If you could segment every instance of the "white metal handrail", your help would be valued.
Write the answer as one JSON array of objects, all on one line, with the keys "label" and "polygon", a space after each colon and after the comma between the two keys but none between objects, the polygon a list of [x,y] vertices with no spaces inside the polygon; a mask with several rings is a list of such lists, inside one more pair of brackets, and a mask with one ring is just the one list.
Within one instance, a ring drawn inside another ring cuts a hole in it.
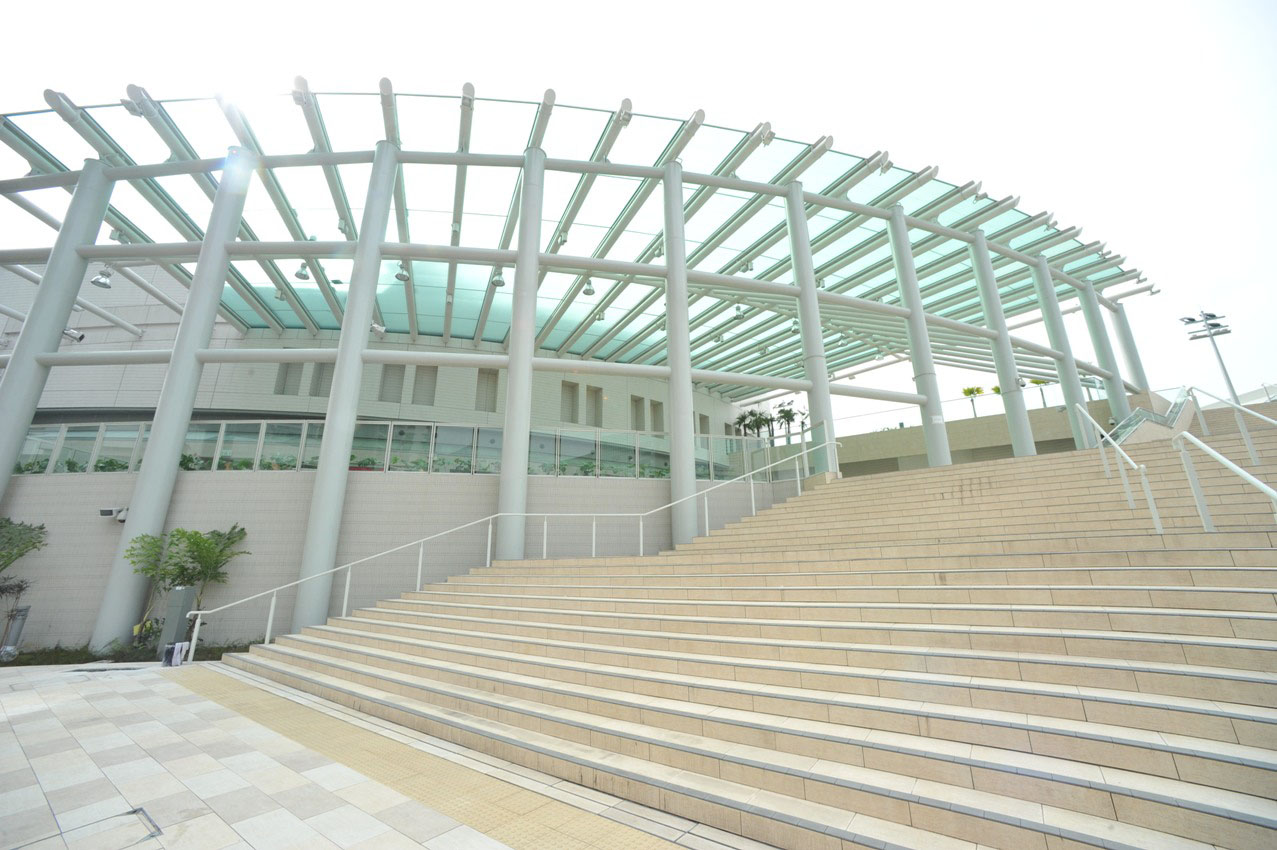
[{"label": "white metal handrail", "polygon": [[1136,508],[1126,469],[1127,465],[1139,473],[1142,488],[1151,517],[1154,529],[1157,534],[1163,534],[1164,530],[1144,464],[1137,464],[1090,415],[1085,406],[1079,403],[1075,406],[1081,417],[1093,427],[1096,438],[1096,443],[1106,478],[1112,478],[1110,466],[1104,447],[1104,441],[1108,442],[1114,451],[1114,465],[1117,466],[1127,502],[1132,511]]},{"label": "white metal handrail", "polygon": [[1191,443],[1204,453],[1211,457],[1244,481],[1257,489],[1271,501],[1275,519],[1277,519],[1277,491],[1231,461],[1196,437],[1186,432],[1181,432],[1171,439],[1172,445],[1179,450],[1182,463],[1205,531],[1212,532],[1216,530],[1199,481],[1186,443]]},{"label": "white metal handrail", "polygon": [[1198,412],[1198,420],[1204,436],[1211,435],[1200,404],[1196,398],[1196,393],[1201,393],[1233,409],[1238,428],[1252,463],[1258,464],[1260,460],[1259,455],[1253,443],[1243,414],[1249,415],[1277,427],[1277,421],[1229,400],[1221,398],[1205,390],[1195,387],[1188,387],[1187,391],[1194,401]]},{"label": "white metal handrail", "polygon": [[187,617],[195,617],[188,659],[193,661],[203,618],[257,599],[271,595],[263,643],[270,643],[278,593],[306,582],[346,570],[341,617],[348,614],[353,568],[382,556],[418,546],[416,588],[422,584],[425,543],[471,527],[487,523],[487,541],[485,549],[485,566],[490,567],[493,559],[493,523],[500,517],[543,517],[543,535],[542,558],[547,558],[549,517],[591,517],[591,558],[596,556],[597,522],[600,517],[636,517],[638,525],[638,551],[641,558],[644,548],[644,518],[690,499],[705,498],[704,516],[707,535],[709,531],[709,495],[713,490],[750,478],[750,516],[757,513],[754,479],[758,474],[776,466],[794,462],[796,494],[801,496],[802,472],[805,467],[806,453],[839,444],[832,440],[819,445],[809,446],[791,456],[750,471],[742,475],[645,512],[614,513],[499,512],[436,533],[243,598],[212,609],[188,611]]}]

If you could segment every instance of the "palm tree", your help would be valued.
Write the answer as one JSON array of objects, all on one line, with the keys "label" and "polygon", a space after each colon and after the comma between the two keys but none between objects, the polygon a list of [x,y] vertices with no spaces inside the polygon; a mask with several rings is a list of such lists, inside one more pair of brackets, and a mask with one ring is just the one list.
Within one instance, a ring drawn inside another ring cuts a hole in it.
[{"label": "palm tree", "polygon": [[1030,379],[1030,383],[1039,387],[1043,408],[1047,408],[1047,405],[1045,397],[1044,386],[1050,383],[1049,381],[1038,379]]},{"label": "palm tree", "polygon": [[775,413],[775,419],[779,422],[784,424],[786,435],[786,445],[790,444],[792,427],[798,417],[797,413],[793,408],[793,402],[791,401],[779,405]]},{"label": "palm tree", "polygon": [[974,400],[976,396],[983,394],[984,391],[982,387],[976,386],[964,388],[962,391],[964,396],[969,398],[972,408],[973,414],[973,418],[977,416]]},{"label": "palm tree", "polygon": [[750,414],[747,412],[742,412],[734,419],[733,423],[739,435],[746,435],[750,424]]}]

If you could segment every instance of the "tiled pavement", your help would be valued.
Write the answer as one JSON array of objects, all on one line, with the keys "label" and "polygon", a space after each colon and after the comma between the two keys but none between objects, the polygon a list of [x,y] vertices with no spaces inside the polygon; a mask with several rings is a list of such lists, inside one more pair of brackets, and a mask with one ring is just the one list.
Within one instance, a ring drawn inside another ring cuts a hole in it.
[{"label": "tiled pavement", "polygon": [[393,850],[424,847],[428,850],[658,850],[676,845],[703,850],[729,850],[760,845],[466,751],[440,741],[377,726],[312,699],[259,688],[201,666],[164,671],[153,665],[89,665],[82,667],[0,669],[0,850],[121,850],[127,848],[184,850],[299,849]]},{"label": "tiled pavement", "polygon": [[180,850],[221,850],[225,848],[337,848],[390,850],[425,847],[434,850],[499,850],[508,846],[180,686],[150,665],[132,669],[95,665],[85,668],[11,668],[0,675],[0,848],[106,850],[129,847]]}]

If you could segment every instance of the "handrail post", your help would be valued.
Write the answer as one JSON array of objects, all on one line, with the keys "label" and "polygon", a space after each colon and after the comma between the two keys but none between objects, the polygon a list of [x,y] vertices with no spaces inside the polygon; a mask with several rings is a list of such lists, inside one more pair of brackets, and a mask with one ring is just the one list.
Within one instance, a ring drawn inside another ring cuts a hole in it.
[{"label": "handrail post", "polygon": [[749,477],[751,516],[756,515],[757,511],[756,505],[755,482],[753,473],[751,470]]},{"label": "handrail post", "polygon": [[639,557],[643,557],[644,543],[644,527],[643,516],[641,513],[638,517],[638,551]]},{"label": "handrail post", "polygon": [[543,536],[542,559],[545,560],[548,556],[548,514],[543,515]]},{"label": "handrail post", "polygon": [[423,568],[424,550],[424,540],[419,547],[419,552],[417,564],[416,583],[415,589],[419,591],[422,589]]},{"label": "handrail post", "polygon": [[192,663],[195,659],[195,654],[202,622],[202,613],[196,615],[196,621],[193,629],[189,653],[187,661]]},{"label": "handrail post", "polygon": [[1141,480],[1141,484],[1152,520],[1155,532],[1158,534],[1163,534],[1164,530],[1147,474],[1145,464],[1139,465],[1139,472]]},{"label": "handrail post", "polygon": [[596,543],[597,539],[597,515],[592,515],[591,552],[591,558],[597,557],[597,547]]},{"label": "handrail post", "polygon": [[342,613],[342,617],[348,616],[350,590],[353,571],[353,565],[347,568],[347,573],[343,598]]},{"label": "handrail post", "polygon": [[1190,387],[1188,392],[1193,401],[1197,413],[1197,417],[1199,425],[1202,430],[1203,436],[1211,436],[1211,434],[1205,418],[1202,406],[1193,388]]},{"label": "handrail post", "polygon": [[277,599],[277,593],[272,593],[265,630],[264,645],[268,645],[271,639]]},{"label": "handrail post", "polygon": [[1214,532],[1215,528],[1187,446],[1181,441],[1179,448],[1182,463],[1205,531]]},{"label": "handrail post", "polygon": [[704,512],[705,532],[705,536],[708,537],[710,533],[709,501],[709,496],[707,492],[704,497]]},{"label": "handrail post", "polygon": [[1130,486],[1126,466],[1117,455],[1116,449],[1114,449],[1114,460],[1115,464],[1118,468],[1119,474],[1124,490],[1128,505],[1131,510],[1135,510],[1136,504]]},{"label": "handrail post", "polygon": [[1254,446],[1246,423],[1241,411],[1234,409],[1234,414],[1243,441],[1245,445],[1252,463],[1258,465],[1260,461],[1259,456]]},{"label": "handrail post", "polygon": [[493,532],[493,522],[492,518],[489,518],[487,532],[486,561],[485,566],[489,568],[492,566],[492,554]]},{"label": "handrail post", "polygon": [[799,459],[797,456],[795,459],[795,474],[796,496],[801,496],[802,494],[801,471]]},{"label": "handrail post", "polygon": [[[1111,471],[1106,453],[1104,447],[1104,436],[1098,427],[1092,425],[1096,438],[1097,446],[1106,478],[1112,478]],[[1116,452],[1114,452],[1115,456],[1115,461],[1120,467],[1120,458],[1116,458]]]}]

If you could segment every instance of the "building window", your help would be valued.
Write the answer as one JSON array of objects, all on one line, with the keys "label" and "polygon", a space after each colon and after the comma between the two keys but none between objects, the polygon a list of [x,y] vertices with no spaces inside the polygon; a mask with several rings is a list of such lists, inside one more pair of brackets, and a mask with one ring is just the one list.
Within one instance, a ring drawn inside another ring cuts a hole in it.
[{"label": "building window", "polygon": [[304,363],[281,363],[278,367],[274,393],[278,395],[298,395],[300,391],[302,374]]},{"label": "building window", "polygon": [[631,396],[631,430],[638,431],[642,431],[646,430],[645,423],[646,418],[645,413],[646,403],[644,398],[639,396]]},{"label": "building window", "polygon": [[415,369],[412,397],[412,404],[431,406],[435,404],[436,389],[438,376],[438,366],[423,366],[417,365]]},{"label": "building window", "polygon": [[725,436],[731,437],[736,435],[734,427],[732,423],[724,423],[723,430]]},{"label": "building window", "polygon": [[587,420],[585,424],[592,427],[602,427],[603,413],[603,388],[592,386],[587,386],[586,395],[586,412]]},{"label": "building window", "polygon": [[650,431],[661,433],[665,431],[664,418],[664,408],[663,403],[653,400],[650,403]]},{"label": "building window", "polygon": [[561,421],[568,423],[579,423],[579,384],[573,382],[563,381],[561,393]]},{"label": "building window", "polygon": [[382,366],[381,379],[378,397],[379,401],[386,402],[400,403],[402,400],[405,369],[404,365],[395,365],[387,364]]},{"label": "building window", "polygon": [[313,371],[309,395],[315,397],[327,397],[330,392],[335,365],[335,363],[316,363]]},{"label": "building window", "polygon": [[710,433],[710,417],[701,413],[698,417],[698,434],[707,435]]},{"label": "building window", "polygon": [[496,369],[479,369],[476,388],[476,410],[490,412],[496,412],[498,373]]}]

